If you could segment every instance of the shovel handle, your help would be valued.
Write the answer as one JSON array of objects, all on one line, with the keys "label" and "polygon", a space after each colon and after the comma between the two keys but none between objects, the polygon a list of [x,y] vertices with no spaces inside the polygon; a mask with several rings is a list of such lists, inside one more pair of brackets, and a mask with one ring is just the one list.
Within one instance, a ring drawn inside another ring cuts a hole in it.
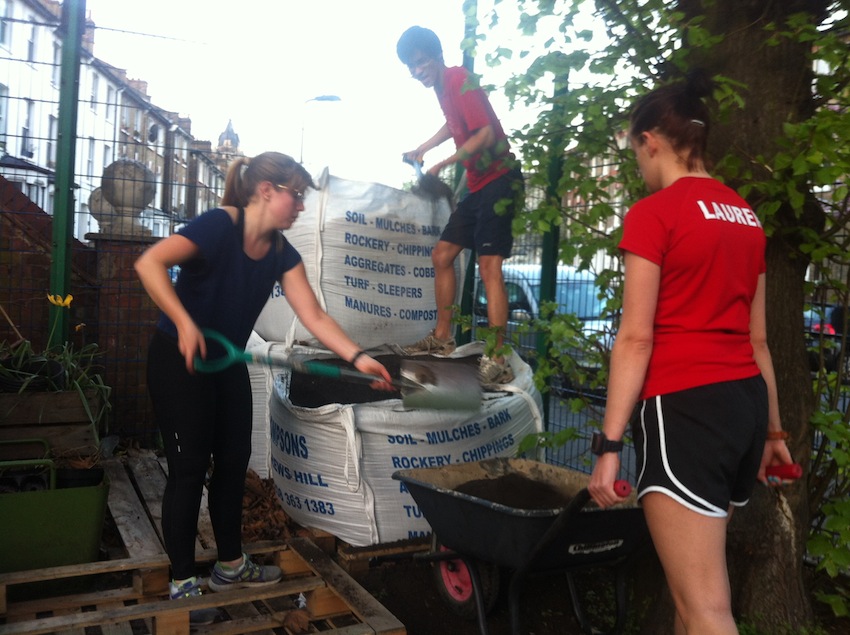
[{"label": "shovel handle", "polygon": [[222,334],[212,329],[202,329],[202,333],[206,339],[210,339],[219,343],[223,348],[225,352],[224,356],[213,360],[206,360],[197,355],[195,356],[193,364],[195,370],[200,372],[209,373],[219,372],[237,363],[253,361],[253,356],[245,351],[237,347]]},{"label": "shovel handle", "polygon": [[[194,367],[198,372],[212,373],[221,371],[234,364],[243,362],[287,368],[301,373],[329,378],[354,381],[359,383],[368,384],[381,380],[381,377],[316,361],[296,362],[286,357],[270,353],[251,353],[238,348],[222,334],[212,329],[201,329],[204,337],[218,342],[223,348],[225,352],[224,356],[213,360],[205,360],[196,355],[194,362]],[[407,382],[397,380],[390,383],[398,388],[407,387]]]}]

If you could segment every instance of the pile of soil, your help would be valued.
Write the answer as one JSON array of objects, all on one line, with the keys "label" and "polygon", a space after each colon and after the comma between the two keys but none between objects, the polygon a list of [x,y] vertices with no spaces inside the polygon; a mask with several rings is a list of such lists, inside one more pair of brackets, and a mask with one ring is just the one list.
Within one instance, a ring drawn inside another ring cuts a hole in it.
[{"label": "pile of soil", "polygon": [[500,504],[512,508],[529,510],[556,509],[565,507],[570,499],[549,483],[534,480],[518,473],[510,473],[491,479],[478,479],[466,482],[456,486],[454,490],[483,500]]}]

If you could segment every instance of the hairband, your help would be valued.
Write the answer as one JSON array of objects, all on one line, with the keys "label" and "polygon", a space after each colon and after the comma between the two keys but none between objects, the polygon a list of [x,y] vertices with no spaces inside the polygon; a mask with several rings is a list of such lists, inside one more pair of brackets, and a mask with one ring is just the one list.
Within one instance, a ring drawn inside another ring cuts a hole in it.
[{"label": "hairband", "polygon": [[705,126],[705,122],[701,121],[703,120],[695,119],[691,119],[691,123],[704,127]]}]

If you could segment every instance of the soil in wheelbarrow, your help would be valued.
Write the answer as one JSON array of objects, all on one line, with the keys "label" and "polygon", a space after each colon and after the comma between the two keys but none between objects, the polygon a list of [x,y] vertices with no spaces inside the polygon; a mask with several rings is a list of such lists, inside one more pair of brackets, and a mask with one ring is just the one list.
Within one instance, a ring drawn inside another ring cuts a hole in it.
[{"label": "soil in wheelbarrow", "polygon": [[508,473],[497,478],[487,479],[476,479],[457,485],[453,490],[487,501],[504,505],[511,508],[529,510],[558,509],[567,505],[570,499],[548,483],[533,480],[519,473]]}]

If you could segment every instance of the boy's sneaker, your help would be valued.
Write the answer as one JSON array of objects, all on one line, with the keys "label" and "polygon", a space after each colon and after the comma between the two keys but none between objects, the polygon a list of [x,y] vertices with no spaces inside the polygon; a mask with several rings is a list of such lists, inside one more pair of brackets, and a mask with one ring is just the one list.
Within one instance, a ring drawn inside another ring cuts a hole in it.
[{"label": "boy's sneaker", "polygon": [[485,386],[490,385],[497,385],[510,383],[514,379],[514,375],[508,361],[498,362],[487,356],[482,356],[479,365],[479,379],[481,384]]},{"label": "boy's sneaker", "polygon": [[434,331],[431,331],[428,335],[419,341],[403,348],[404,353],[410,355],[423,354],[442,355],[447,356],[454,352],[456,348],[456,343],[453,337],[446,339],[439,339],[434,336]]},{"label": "boy's sneaker", "polygon": [[235,569],[224,568],[219,561],[212,568],[209,584],[210,589],[217,592],[247,587],[256,587],[270,585],[279,582],[282,576],[281,569],[275,566],[259,565],[250,560],[247,554],[243,554],[243,564]]},{"label": "boy's sneaker", "polygon": [[[194,576],[179,583],[173,580],[169,583],[170,599],[177,600],[192,597],[197,597],[203,595],[200,586],[200,581]],[[220,614],[217,608],[212,607],[193,610],[189,611],[189,620],[191,625],[209,625],[216,621]]]}]

